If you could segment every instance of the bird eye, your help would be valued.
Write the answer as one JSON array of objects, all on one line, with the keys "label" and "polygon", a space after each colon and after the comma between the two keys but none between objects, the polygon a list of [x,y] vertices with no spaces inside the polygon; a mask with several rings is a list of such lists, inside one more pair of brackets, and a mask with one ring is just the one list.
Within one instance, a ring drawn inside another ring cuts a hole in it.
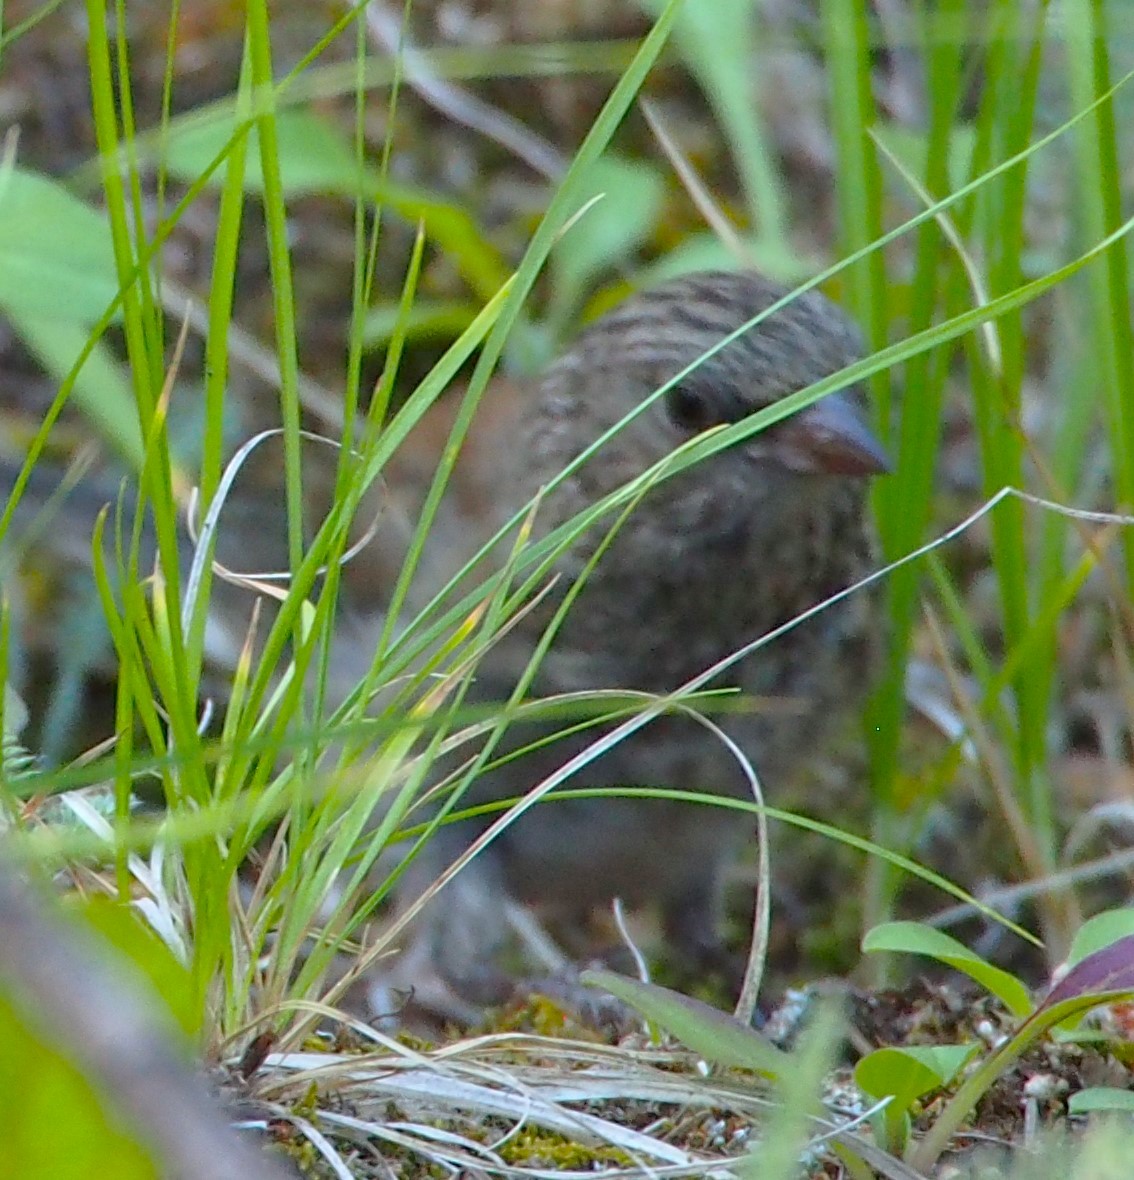
[{"label": "bird eye", "polygon": [[667,410],[670,420],[678,429],[691,433],[698,433],[715,424],[714,416],[706,399],[694,389],[679,385],[667,394]]}]

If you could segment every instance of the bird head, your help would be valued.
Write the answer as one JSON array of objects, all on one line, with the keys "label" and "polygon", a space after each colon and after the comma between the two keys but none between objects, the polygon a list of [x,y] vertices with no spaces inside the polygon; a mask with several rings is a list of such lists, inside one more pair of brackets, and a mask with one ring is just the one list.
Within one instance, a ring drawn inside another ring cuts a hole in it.
[{"label": "bird head", "polygon": [[[789,289],[751,272],[711,272],[685,275],[635,295],[581,333],[572,347],[547,371],[542,387],[542,407],[530,440],[536,463],[549,472],[573,458],[677,375],[685,375],[614,436],[578,471],[574,500],[591,502],[643,472],[689,439],[711,428],[736,423],[855,362],[862,354],[862,339],[850,318],[818,291],[807,291],[722,346],[721,342],[789,294]],[[860,479],[889,471],[888,458],[868,426],[862,390],[850,385],[709,459],[717,492],[735,501],[763,494],[768,484]]]}]

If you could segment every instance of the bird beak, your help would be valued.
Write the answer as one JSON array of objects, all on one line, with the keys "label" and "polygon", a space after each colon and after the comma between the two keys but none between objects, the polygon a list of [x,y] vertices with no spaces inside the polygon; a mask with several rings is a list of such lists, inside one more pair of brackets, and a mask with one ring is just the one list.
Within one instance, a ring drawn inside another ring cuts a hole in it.
[{"label": "bird beak", "polygon": [[851,476],[866,476],[890,473],[892,468],[888,456],[868,426],[862,409],[847,394],[838,392],[829,395],[802,411],[778,423],[769,439],[769,452],[792,471]]}]

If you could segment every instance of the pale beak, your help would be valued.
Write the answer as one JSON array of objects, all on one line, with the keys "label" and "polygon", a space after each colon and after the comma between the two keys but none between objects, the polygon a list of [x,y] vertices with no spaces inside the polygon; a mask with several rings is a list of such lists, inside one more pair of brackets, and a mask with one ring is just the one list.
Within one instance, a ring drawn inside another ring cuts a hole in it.
[{"label": "pale beak", "polygon": [[846,393],[836,392],[779,423],[769,431],[767,453],[793,471],[851,476],[869,476],[889,473],[892,469],[888,456],[868,426],[863,410]]}]

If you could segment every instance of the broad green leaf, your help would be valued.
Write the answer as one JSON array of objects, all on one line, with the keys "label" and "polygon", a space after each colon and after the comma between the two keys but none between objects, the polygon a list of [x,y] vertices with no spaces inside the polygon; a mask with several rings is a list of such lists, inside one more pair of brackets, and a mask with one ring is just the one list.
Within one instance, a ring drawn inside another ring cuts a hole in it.
[{"label": "broad green leaf", "polygon": [[[735,269],[740,262],[725,243],[712,232],[691,233],[662,257],[651,263],[638,272],[638,277],[650,284],[662,282],[676,276],[701,270],[723,269],[728,270]],[[767,268],[769,274],[774,276],[779,272],[774,268]]]},{"label": "broad green leaf", "polygon": [[1077,932],[1072,942],[1066,961],[1068,966],[1076,965],[1089,955],[1101,950],[1123,938],[1134,933],[1134,907],[1123,907],[1102,912],[1087,920]]},{"label": "broad green leaf", "polygon": [[1069,971],[1049,992],[1015,1034],[968,1074],[914,1151],[910,1163],[917,1172],[929,1174],[957,1128],[963,1123],[992,1084],[1037,1040],[1060,1024],[1071,1021],[1103,1003],[1130,999],[1134,994],[1134,936],[1127,936],[1088,956]]},{"label": "broad green leaf", "polygon": [[1070,1114],[1079,1115],[1097,1112],[1117,1112],[1134,1115],[1134,1092],[1116,1087],[1090,1087],[1077,1092],[1068,1098],[1068,1110]]},{"label": "broad green leaf", "polygon": [[948,1085],[978,1049],[977,1044],[955,1045],[888,1047],[877,1050],[862,1058],[855,1067],[855,1080],[859,1087],[876,1098],[893,1097],[895,1106],[907,1111],[915,1100],[925,1094]]},{"label": "broad green leaf", "polygon": [[1029,1015],[1034,1007],[1029,992],[1015,976],[989,963],[947,934],[915,922],[900,921],[879,925],[867,933],[863,940],[862,949],[866,952],[894,952],[925,955],[944,963],[967,975],[1000,999],[1013,1014],[1022,1017]]},{"label": "broad green leaf", "polygon": [[793,1059],[755,1030],[742,1024],[731,1016],[700,1001],[654,984],[647,984],[604,970],[587,970],[581,976],[583,983],[605,990],[632,1007],[711,1063],[750,1070],[772,1077],[779,1077]]},{"label": "broad green leaf", "polygon": [[[275,118],[284,186],[288,195],[331,194],[355,196],[365,189],[366,168],[358,163],[348,142],[327,122],[303,111],[279,111]],[[217,155],[227,147],[235,135],[235,119],[228,117],[193,123],[174,129],[166,143],[165,162],[171,173],[190,181],[203,173]],[[251,127],[247,132],[250,138],[245,166],[245,185],[248,190],[262,194],[264,183],[255,129]]]},{"label": "broad green leaf", "polygon": [[0,177],[0,311],[15,317],[25,316],[69,323],[91,323],[100,318],[118,293],[119,285],[109,225],[101,214],[81,201],[52,179],[14,167]]},{"label": "broad green leaf", "polygon": [[395,302],[384,303],[371,309],[366,316],[363,328],[364,345],[367,349],[384,348],[391,340],[396,329],[401,328],[405,342],[427,340],[454,340],[472,324],[480,308],[468,302],[458,300],[434,301],[418,298],[403,323],[400,319],[400,306]]},{"label": "broad green leaf", "polygon": [[855,1069],[855,1081],[863,1091],[877,1099],[892,1098],[881,1115],[880,1133],[884,1135],[887,1149],[899,1153],[905,1150],[910,1124],[909,1114],[914,1102],[923,1095],[947,1086],[977,1050],[976,1044],[959,1045],[889,1047],[877,1050],[860,1060]]}]

